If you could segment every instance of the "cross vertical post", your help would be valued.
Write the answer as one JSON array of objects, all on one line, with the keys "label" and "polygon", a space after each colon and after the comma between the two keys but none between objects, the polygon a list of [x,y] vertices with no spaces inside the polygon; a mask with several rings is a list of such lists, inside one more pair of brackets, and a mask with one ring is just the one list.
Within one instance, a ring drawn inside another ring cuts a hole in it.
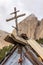
[{"label": "cross vertical post", "polygon": [[15,17],[16,28],[17,36],[18,34],[18,28],[17,17],[16,7],[14,9],[15,15],[14,19]]}]

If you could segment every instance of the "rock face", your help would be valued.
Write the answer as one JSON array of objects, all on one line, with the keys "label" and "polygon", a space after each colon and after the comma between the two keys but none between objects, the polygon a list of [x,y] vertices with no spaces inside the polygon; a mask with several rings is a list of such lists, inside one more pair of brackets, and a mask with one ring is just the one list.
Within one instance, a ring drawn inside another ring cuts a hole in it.
[{"label": "rock face", "polygon": [[37,31],[36,35],[36,39],[43,38],[43,18],[40,22],[38,27],[36,31]]},{"label": "rock face", "polygon": [[34,38],[35,33],[34,35],[36,28],[36,27],[38,23],[37,17],[34,16],[36,15],[31,14],[31,15],[26,18],[26,19],[19,23],[19,34],[25,33],[25,35],[26,33],[29,38]]},{"label": "rock face", "polygon": [[4,31],[0,30],[0,39],[3,39],[4,40],[7,35],[8,35],[10,34]]},{"label": "rock face", "polygon": [[[19,31],[18,32],[20,36],[22,33],[27,34],[28,38],[39,39],[39,38],[43,38],[43,18],[40,22],[34,14],[31,14],[31,15],[27,17],[22,21],[18,24]],[[15,29],[14,31],[13,29],[13,35],[14,33]]]},{"label": "rock face", "polygon": [[0,30],[0,48],[1,50],[4,46],[8,46],[12,44],[8,42],[7,42],[4,40],[7,35],[8,35],[10,34],[4,31]]}]

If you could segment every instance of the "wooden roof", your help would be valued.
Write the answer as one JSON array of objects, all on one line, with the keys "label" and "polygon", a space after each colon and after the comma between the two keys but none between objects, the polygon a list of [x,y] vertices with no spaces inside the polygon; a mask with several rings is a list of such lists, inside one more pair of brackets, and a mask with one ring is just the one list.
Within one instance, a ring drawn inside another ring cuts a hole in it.
[{"label": "wooden roof", "polygon": [[18,36],[16,35],[18,34],[11,34],[13,35],[12,38],[16,41],[22,43],[24,45],[30,45],[37,54],[43,59],[43,51],[42,47],[38,44],[39,43],[32,39],[26,40],[25,40],[22,38]]}]

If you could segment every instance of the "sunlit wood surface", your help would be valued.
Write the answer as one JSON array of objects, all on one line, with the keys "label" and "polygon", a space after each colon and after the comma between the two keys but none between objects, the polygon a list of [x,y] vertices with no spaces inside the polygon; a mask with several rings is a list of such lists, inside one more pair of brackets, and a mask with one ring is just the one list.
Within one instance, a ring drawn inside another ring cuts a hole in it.
[{"label": "sunlit wood surface", "polygon": [[37,52],[35,53],[39,53],[38,54],[43,60],[43,49],[42,48],[35,40],[31,39],[26,41],[28,42],[28,44]]}]

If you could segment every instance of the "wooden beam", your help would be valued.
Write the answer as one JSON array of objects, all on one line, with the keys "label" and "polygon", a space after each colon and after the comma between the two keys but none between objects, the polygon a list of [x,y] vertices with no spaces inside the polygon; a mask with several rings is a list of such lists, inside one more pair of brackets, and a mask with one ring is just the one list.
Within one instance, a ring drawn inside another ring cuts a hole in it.
[{"label": "wooden beam", "polygon": [[6,22],[10,21],[16,18],[13,17],[9,19],[6,19]]},{"label": "wooden beam", "polygon": [[18,15],[18,16],[7,19],[6,20],[7,22],[15,19],[21,17],[25,15],[26,14],[20,14],[22,15]]},{"label": "wooden beam", "polygon": [[11,35],[12,39],[20,44],[27,45],[27,42],[22,38],[16,35],[14,37],[12,33]]},{"label": "wooden beam", "polygon": [[29,40],[27,40],[27,42],[33,49],[41,58],[43,61],[43,51],[42,47],[38,44],[39,43],[32,39]]},{"label": "wooden beam", "polygon": [[34,65],[39,65],[37,64],[35,63],[37,62],[34,62],[32,58],[31,58],[29,54],[25,53],[24,52],[24,56]]},{"label": "wooden beam", "polygon": [[33,60],[36,64],[37,62],[37,65],[43,65],[42,63],[38,58],[33,51],[25,46],[26,54],[27,52],[29,56],[30,54],[30,56]]}]

